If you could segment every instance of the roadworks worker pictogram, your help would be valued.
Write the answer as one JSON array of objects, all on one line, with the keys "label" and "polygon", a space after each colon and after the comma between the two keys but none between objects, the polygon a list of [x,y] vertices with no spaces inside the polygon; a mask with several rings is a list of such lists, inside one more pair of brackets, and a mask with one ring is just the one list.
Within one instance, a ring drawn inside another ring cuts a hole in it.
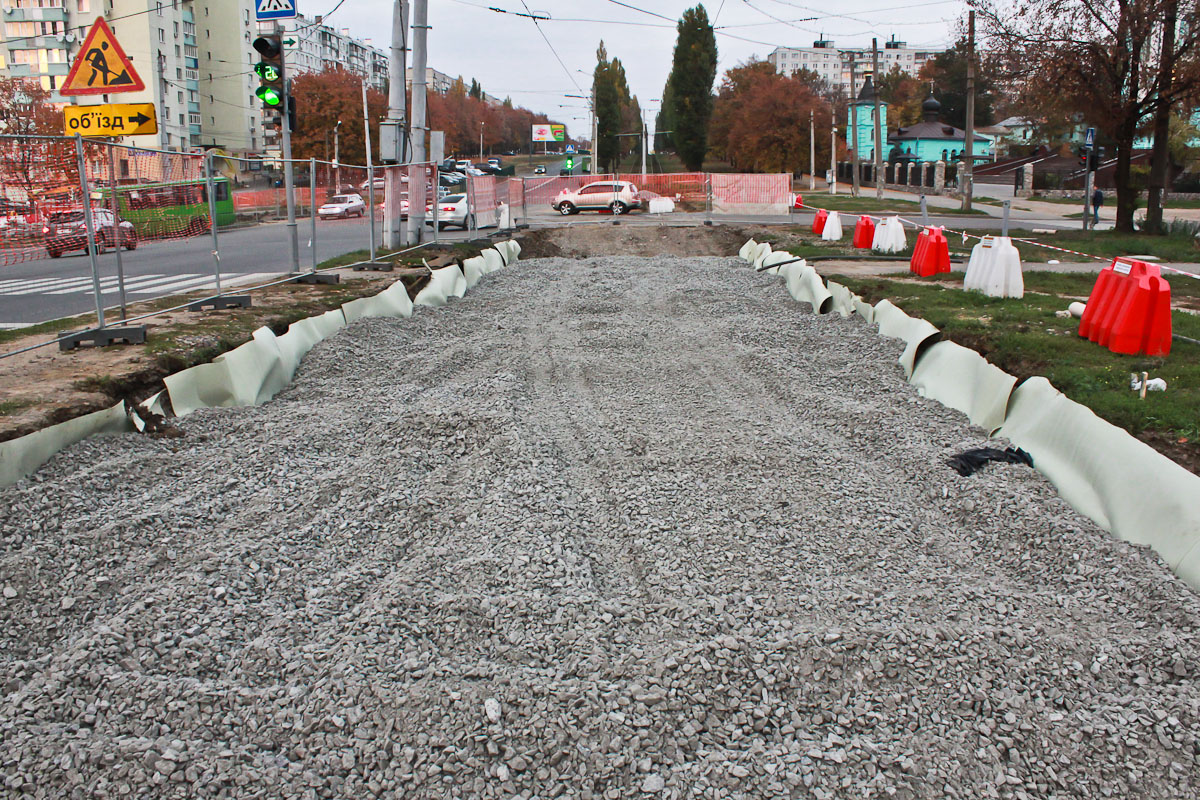
[{"label": "roadworks worker pictogram", "polygon": [[103,18],[98,17],[90,29],[59,93],[63,95],[111,94],[144,90],[145,85]]}]

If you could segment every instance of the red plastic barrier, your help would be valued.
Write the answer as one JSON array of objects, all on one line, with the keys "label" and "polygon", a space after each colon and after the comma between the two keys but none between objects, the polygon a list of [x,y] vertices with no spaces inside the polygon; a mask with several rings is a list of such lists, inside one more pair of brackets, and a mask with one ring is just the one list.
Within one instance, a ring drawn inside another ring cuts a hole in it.
[{"label": "red plastic barrier", "polygon": [[812,228],[813,234],[818,235],[822,234],[828,217],[828,212],[824,209],[819,209],[814,217]]},{"label": "red plastic barrier", "polygon": [[936,274],[950,271],[950,264],[948,244],[941,227],[929,227],[922,231],[918,236],[910,264],[910,271],[922,277],[926,277]]},{"label": "red plastic barrier", "polygon": [[1136,260],[1116,258],[1098,276],[1080,321],[1079,335],[1120,354],[1162,356],[1169,354],[1172,338],[1169,283],[1161,277],[1159,266]]},{"label": "red plastic barrier", "polygon": [[793,195],[793,209],[800,210],[804,209],[803,196],[797,193]]},{"label": "red plastic barrier", "polygon": [[856,224],[853,237],[853,247],[861,249],[869,249],[871,248],[875,230],[875,223],[871,218],[865,215],[860,215]]}]

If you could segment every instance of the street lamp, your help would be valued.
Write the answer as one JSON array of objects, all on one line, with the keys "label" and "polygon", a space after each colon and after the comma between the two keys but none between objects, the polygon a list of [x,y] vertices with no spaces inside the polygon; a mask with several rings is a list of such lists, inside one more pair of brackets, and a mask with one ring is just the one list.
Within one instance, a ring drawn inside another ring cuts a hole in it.
[{"label": "street lamp", "polygon": [[[335,183],[334,190],[335,194],[340,191],[340,173],[339,150],[339,129],[342,122],[339,118],[334,129],[334,157],[333,162]],[[315,176],[312,177],[315,181]]]},{"label": "street lamp", "polygon": [[480,140],[479,159],[482,164],[483,161],[483,139],[485,122],[481,121],[480,124]]}]

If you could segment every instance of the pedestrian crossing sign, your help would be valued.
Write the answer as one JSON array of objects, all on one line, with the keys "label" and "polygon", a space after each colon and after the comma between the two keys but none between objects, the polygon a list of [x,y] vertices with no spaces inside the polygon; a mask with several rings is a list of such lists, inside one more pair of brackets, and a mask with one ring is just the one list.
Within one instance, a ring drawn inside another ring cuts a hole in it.
[{"label": "pedestrian crossing sign", "polygon": [[255,0],[255,16],[257,21],[291,18],[295,18],[297,14],[295,0]]},{"label": "pedestrian crossing sign", "polygon": [[134,68],[131,61],[117,41],[115,36],[102,17],[97,17],[78,52],[62,86],[57,91],[63,96],[110,94],[141,91],[147,88]]}]

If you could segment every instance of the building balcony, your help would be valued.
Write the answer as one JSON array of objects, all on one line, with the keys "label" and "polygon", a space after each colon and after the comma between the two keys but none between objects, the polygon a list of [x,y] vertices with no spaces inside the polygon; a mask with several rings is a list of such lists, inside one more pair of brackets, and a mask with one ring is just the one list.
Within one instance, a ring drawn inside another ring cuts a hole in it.
[{"label": "building balcony", "polygon": [[6,9],[0,19],[6,22],[35,21],[56,21],[65,22],[68,18],[68,13],[64,7],[51,7],[49,8],[28,8]]}]

